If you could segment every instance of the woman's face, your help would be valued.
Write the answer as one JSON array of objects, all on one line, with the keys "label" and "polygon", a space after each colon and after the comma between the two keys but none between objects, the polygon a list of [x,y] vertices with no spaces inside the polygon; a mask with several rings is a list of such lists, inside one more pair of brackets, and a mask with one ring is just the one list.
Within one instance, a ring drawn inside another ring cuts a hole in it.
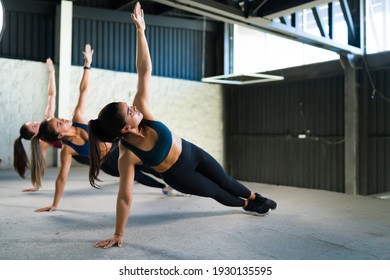
[{"label": "woman's face", "polygon": [[61,138],[69,131],[71,126],[72,126],[72,121],[64,119],[54,118],[52,118],[48,120],[48,124],[51,129],[57,134],[59,135],[59,138]]},{"label": "woman's face", "polygon": [[123,115],[124,115],[126,126],[132,129],[138,127],[143,118],[143,114],[138,110],[136,106],[130,106],[126,103],[124,102],[119,104],[119,107]]},{"label": "woman's face", "polygon": [[28,122],[26,123],[25,124],[25,125],[29,131],[30,131],[35,134],[34,135],[34,136],[38,133],[40,125],[40,122]]}]

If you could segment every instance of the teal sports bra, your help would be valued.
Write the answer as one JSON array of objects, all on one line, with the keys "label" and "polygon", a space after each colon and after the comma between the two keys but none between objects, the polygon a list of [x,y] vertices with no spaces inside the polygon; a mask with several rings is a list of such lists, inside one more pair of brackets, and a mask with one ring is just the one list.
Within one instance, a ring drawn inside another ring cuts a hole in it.
[{"label": "teal sports bra", "polygon": [[126,140],[121,139],[121,144],[138,156],[146,166],[147,165],[151,167],[159,165],[167,156],[171,148],[172,144],[172,134],[168,128],[162,122],[143,119],[141,123],[155,130],[158,136],[157,141],[155,145],[150,151],[146,151],[139,149],[125,141]]},{"label": "teal sports bra", "polygon": [[[88,157],[89,159],[89,141],[87,141],[82,145],[76,145],[72,143],[72,142],[65,139],[62,140],[63,144],[64,144],[69,146],[77,152],[79,156]],[[87,132],[88,134],[88,125],[74,122],[73,121],[72,126],[81,128]]]}]

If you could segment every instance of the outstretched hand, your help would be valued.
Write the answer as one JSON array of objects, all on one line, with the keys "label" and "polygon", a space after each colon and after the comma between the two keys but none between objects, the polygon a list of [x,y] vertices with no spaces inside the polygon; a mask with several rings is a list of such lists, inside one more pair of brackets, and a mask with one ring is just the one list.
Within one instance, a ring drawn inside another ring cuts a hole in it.
[{"label": "outstretched hand", "polygon": [[52,62],[51,58],[47,58],[46,62],[47,68],[49,72],[53,72],[54,70],[53,62]]},{"label": "outstretched hand", "polygon": [[104,249],[117,245],[119,247],[123,246],[122,245],[122,238],[116,235],[114,235],[114,236],[108,239],[96,242],[95,247],[98,248],[104,248]]},{"label": "outstretched hand", "polygon": [[34,212],[52,212],[56,210],[56,207],[54,206],[50,206],[48,207],[40,208],[35,210]]},{"label": "outstretched hand", "polygon": [[146,25],[144,19],[144,12],[142,8],[141,10],[141,6],[139,2],[137,2],[134,8],[134,10],[132,14],[131,15],[132,19],[134,22],[138,30],[139,29],[140,29],[144,31],[146,29]]},{"label": "outstretched hand", "polygon": [[30,188],[21,190],[23,191],[21,192],[35,192],[39,190],[39,188],[33,187]]},{"label": "outstretched hand", "polygon": [[94,50],[92,49],[90,44],[86,44],[85,47],[85,51],[83,52],[84,58],[84,66],[90,67],[90,66],[92,63],[92,59]]}]

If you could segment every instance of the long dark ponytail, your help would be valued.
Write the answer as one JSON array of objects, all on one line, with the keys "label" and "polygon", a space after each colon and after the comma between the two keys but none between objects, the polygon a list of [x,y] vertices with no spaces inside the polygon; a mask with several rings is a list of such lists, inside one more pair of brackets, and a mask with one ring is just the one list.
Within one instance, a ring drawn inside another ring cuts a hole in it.
[{"label": "long dark ponytail", "polygon": [[89,121],[88,125],[89,143],[90,147],[89,152],[89,181],[92,186],[96,188],[99,188],[98,183],[97,185],[95,181],[102,181],[98,179],[98,177],[100,170],[100,158],[101,150],[100,146],[101,142],[98,137],[96,132],[99,128],[98,119]]},{"label": "long dark ponytail", "polygon": [[20,135],[14,142],[14,156],[13,165],[18,174],[23,178],[25,178],[25,173],[30,164],[25,150],[22,141],[22,139],[31,140],[31,139],[34,135],[34,133],[29,130],[25,124],[20,128]]},{"label": "long dark ponytail", "polygon": [[104,142],[115,143],[119,142],[121,135],[121,129],[125,126],[125,122],[124,117],[121,113],[118,106],[119,104],[118,102],[114,102],[105,106],[100,112],[97,119],[91,120],[88,124],[90,152],[89,180],[91,185],[96,188],[100,187],[94,181],[100,181],[98,178],[101,163],[105,160],[101,156],[101,146]]}]

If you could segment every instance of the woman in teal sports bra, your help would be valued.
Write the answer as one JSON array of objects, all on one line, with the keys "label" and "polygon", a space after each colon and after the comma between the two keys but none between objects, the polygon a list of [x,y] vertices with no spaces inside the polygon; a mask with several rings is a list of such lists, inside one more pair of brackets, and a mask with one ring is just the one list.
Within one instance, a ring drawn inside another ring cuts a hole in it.
[{"label": "woman in teal sports bra", "polygon": [[145,33],[145,27],[144,14],[138,1],[131,16],[135,24],[137,32],[137,53],[136,64],[138,76],[137,91],[132,105],[122,102],[114,102],[107,105],[101,110],[97,119],[89,121],[90,161],[90,169],[89,176],[92,187],[94,186],[99,174],[101,144],[105,142],[119,143],[120,153],[118,163],[120,176],[116,210],[116,223],[114,233],[110,238],[96,242],[95,246],[99,248],[105,248],[122,245],[122,239],[131,208],[135,169],[137,165],[144,164],[151,167],[161,174],[163,180],[178,191],[199,196],[211,198],[226,206],[243,208],[245,212],[257,215],[265,215],[272,209],[276,209],[276,202],[251,191],[239,182],[228,175],[214,158],[195,145],[182,139],[172,132],[161,122],[154,118],[148,107],[150,94],[150,82],[152,74],[152,65]]},{"label": "woman in teal sports bra", "polygon": [[83,116],[87,105],[87,97],[89,89],[89,79],[91,63],[92,63],[93,51],[90,45],[86,44],[83,54],[84,58],[84,68],[82,77],[79,88],[80,92],[78,101],[74,110],[72,121],[60,118],[50,118],[41,122],[38,133],[31,142],[32,159],[31,162],[31,175],[32,181],[41,186],[41,179],[44,173],[45,164],[39,144],[40,140],[51,142],[62,140],[64,144],[60,153],[60,165],[55,184],[55,192],[53,202],[50,206],[34,210],[37,212],[52,211],[57,208],[64,189],[72,162],[72,156],[80,153],[85,153],[88,143],[88,132],[85,130],[87,121]]}]

